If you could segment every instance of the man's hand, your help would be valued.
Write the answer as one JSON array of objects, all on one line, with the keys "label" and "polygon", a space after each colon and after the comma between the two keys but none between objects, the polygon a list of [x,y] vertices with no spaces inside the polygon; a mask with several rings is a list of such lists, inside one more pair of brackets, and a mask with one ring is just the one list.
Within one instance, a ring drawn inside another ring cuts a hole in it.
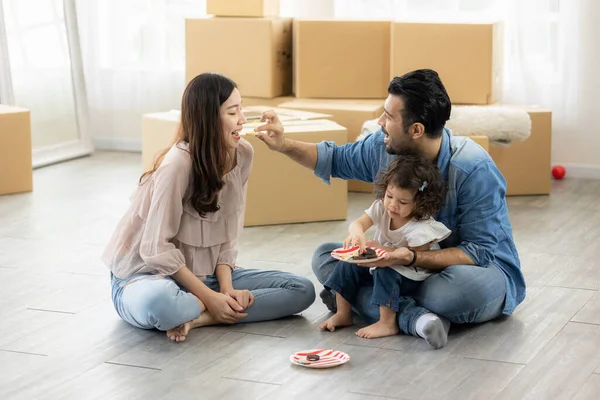
[{"label": "man's hand", "polygon": [[255,128],[257,138],[261,140],[272,150],[281,152],[284,148],[285,144],[284,132],[284,128],[274,110],[268,110],[263,113],[260,122],[268,122],[265,124]]},{"label": "man's hand", "polygon": [[211,295],[203,300],[211,316],[221,323],[232,324],[243,318],[247,317],[247,313],[242,313],[243,309],[234,298],[226,294],[213,292]]},{"label": "man's hand", "polygon": [[401,247],[390,251],[386,250],[386,254],[385,254],[383,259],[374,262],[368,263],[363,263],[359,266],[370,267],[387,267],[397,265],[405,265],[410,263],[413,259],[414,255],[409,249],[405,247]]},{"label": "man's hand", "polygon": [[233,289],[222,293],[229,295],[232,298],[236,300],[236,301],[244,310],[251,306],[254,302],[254,297],[249,290],[237,290]]}]

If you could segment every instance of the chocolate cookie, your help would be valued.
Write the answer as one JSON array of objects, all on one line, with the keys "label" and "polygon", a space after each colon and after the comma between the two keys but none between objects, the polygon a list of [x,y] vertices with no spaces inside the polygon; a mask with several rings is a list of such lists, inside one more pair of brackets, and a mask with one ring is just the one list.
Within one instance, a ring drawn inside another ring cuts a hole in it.
[{"label": "chocolate cookie", "polygon": [[361,260],[372,259],[377,258],[377,255],[374,249],[370,248],[366,248],[365,252],[357,256],[355,256],[354,255],[353,260]]}]

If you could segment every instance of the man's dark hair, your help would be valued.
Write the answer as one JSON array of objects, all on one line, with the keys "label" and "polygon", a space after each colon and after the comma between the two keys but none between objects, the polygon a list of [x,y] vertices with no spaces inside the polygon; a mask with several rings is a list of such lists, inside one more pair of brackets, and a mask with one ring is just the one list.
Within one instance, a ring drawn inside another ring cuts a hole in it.
[{"label": "man's dark hair", "polygon": [[450,118],[451,108],[451,102],[444,86],[441,81],[437,72],[429,69],[420,69],[408,73],[402,76],[393,78],[389,85],[388,90],[389,94],[401,97],[404,103],[402,114],[404,129],[407,129],[412,123],[420,123],[424,125],[425,132],[429,138],[433,139],[441,137],[446,121]]}]

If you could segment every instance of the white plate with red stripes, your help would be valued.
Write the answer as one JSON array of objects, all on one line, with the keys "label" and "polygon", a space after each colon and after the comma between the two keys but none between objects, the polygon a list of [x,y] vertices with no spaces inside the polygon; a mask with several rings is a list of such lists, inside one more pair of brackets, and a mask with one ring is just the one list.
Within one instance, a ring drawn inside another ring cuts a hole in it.
[{"label": "white plate with red stripes", "polygon": [[[315,368],[319,369],[336,367],[350,361],[350,356],[343,352],[330,349],[312,349],[310,350],[300,351],[295,353],[290,356],[290,360],[293,364],[308,368]],[[319,356],[317,360],[312,360],[315,356]],[[308,361],[307,357],[312,359]]]},{"label": "white plate with red stripes", "polygon": [[367,246],[366,249],[372,249],[375,253],[376,257],[367,259],[358,259],[354,258],[358,255],[359,246],[355,246],[347,248],[340,248],[336,249],[331,252],[331,256],[336,259],[342,261],[354,264],[358,264],[371,263],[383,259],[386,253],[383,249],[372,247]]}]

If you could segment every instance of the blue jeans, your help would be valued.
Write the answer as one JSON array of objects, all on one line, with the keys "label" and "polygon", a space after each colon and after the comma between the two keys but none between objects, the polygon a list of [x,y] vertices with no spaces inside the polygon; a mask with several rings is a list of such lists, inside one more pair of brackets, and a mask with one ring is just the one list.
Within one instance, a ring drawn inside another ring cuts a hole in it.
[{"label": "blue jeans", "polygon": [[371,304],[378,307],[383,306],[387,307],[398,314],[398,323],[400,328],[405,334],[416,335],[414,323],[420,316],[430,312],[426,309],[417,306],[415,300],[411,297],[416,295],[421,282],[410,280],[390,268],[376,268],[371,276],[369,268],[343,262],[339,262],[323,284],[326,288],[339,294],[352,305],[356,305],[357,294],[363,286],[372,287]]},{"label": "blue jeans", "polygon": [[[128,279],[122,280],[111,274],[112,298],[114,306],[119,316],[125,321],[137,328],[167,330],[199,317],[200,307],[197,298],[170,277],[159,278],[149,277],[126,284],[140,275],[135,275]],[[232,281],[234,289],[251,291],[254,297],[254,304],[244,311],[249,315],[238,322],[242,323],[272,320],[301,312],[310,306],[315,298],[314,285],[307,278],[284,272],[247,269],[232,270]],[[206,278],[204,282],[211,290],[219,291],[219,285],[215,275]]]},{"label": "blue jeans", "polygon": [[[505,279],[501,270],[493,266],[485,267],[466,265],[455,265],[449,267],[437,274],[432,275],[420,284],[415,294],[411,296],[416,304],[407,307],[398,313],[399,328],[405,333],[415,334],[416,321],[425,309],[447,319],[452,323],[458,324],[487,322],[502,315],[506,294]],[[313,256],[312,264],[313,270],[320,283],[325,283],[336,266],[343,263],[331,257],[330,252],[343,245],[340,243],[324,243],[318,247]],[[372,304],[373,284],[366,281],[358,290],[355,300],[351,303],[356,312],[368,323],[373,323],[379,320],[379,308]]]}]

